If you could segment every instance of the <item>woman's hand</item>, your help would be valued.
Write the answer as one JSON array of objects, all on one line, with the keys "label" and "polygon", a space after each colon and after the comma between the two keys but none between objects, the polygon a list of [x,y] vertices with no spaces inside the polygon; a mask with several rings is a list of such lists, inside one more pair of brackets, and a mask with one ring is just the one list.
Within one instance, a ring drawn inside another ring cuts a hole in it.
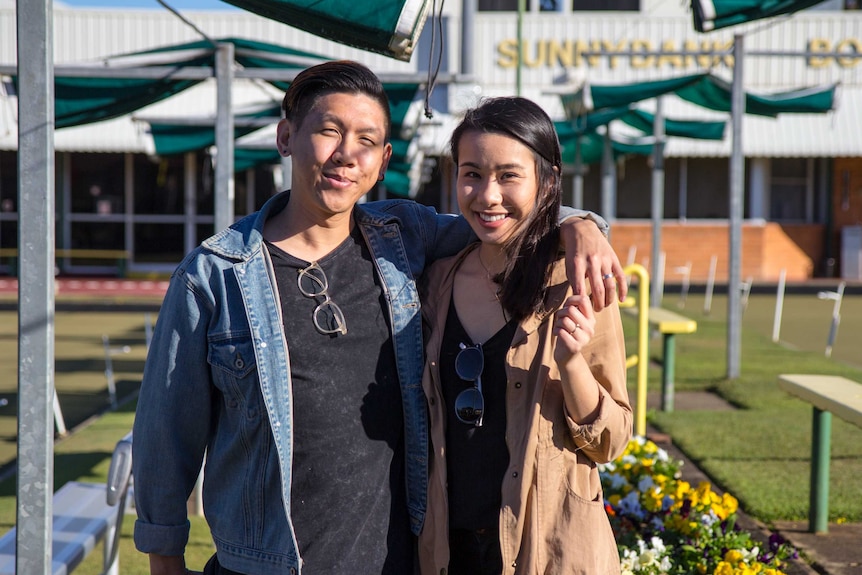
[{"label": "woman's hand", "polygon": [[556,331],[557,339],[554,351],[554,359],[561,367],[582,350],[591,340],[595,332],[596,321],[595,314],[589,298],[583,295],[573,295],[568,298],[560,310],[556,312],[554,328]]}]

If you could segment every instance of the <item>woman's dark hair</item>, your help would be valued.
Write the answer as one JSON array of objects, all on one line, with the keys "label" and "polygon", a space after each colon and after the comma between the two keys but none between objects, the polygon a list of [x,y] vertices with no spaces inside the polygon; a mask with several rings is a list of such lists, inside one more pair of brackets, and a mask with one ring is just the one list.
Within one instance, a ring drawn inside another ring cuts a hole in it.
[{"label": "woman's dark hair", "polygon": [[505,269],[493,280],[501,285],[500,301],[511,316],[519,320],[533,313],[542,311],[545,290],[549,282],[553,263],[558,259],[559,245],[559,213],[561,198],[561,176],[562,164],[560,144],[552,120],[540,106],[530,100],[520,97],[498,97],[485,100],[477,107],[467,111],[465,117],[453,132],[450,142],[451,154],[457,170],[460,142],[463,135],[471,131],[500,134],[517,140],[532,150],[536,163],[538,190],[535,207],[513,236],[503,246],[507,261]]},{"label": "woman's dark hair", "polygon": [[325,62],[306,69],[299,73],[288,88],[283,99],[282,106],[286,118],[293,122],[302,120],[320,97],[336,93],[359,94],[367,96],[377,101],[384,112],[386,123],[385,129],[386,141],[390,141],[391,115],[388,97],[380,80],[371,70],[358,62],[342,60]]}]

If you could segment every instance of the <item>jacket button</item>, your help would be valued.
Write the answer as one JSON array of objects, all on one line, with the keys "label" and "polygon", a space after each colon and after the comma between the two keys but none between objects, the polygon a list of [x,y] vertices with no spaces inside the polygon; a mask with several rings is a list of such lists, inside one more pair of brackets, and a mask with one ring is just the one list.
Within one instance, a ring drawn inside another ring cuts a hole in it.
[{"label": "jacket button", "polygon": [[434,397],[430,397],[429,400],[430,405],[434,406],[435,404],[436,406],[436,400]]},{"label": "jacket button", "polygon": [[237,369],[242,369],[244,366],[244,362],[242,358],[239,355],[235,358],[234,365]]},{"label": "jacket button", "polygon": [[516,382],[514,385],[514,386],[516,389],[520,389],[522,385],[521,382]]},{"label": "jacket button", "polygon": [[519,477],[518,476],[518,472],[516,471],[512,473],[512,477],[515,478]]}]

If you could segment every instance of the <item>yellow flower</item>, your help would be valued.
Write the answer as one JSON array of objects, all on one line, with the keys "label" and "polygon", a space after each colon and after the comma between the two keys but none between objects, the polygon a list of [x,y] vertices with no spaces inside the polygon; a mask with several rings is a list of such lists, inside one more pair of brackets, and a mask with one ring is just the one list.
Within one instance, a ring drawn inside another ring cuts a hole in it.
[{"label": "yellow flower", "polygon": [[730,549],[725,553],[724,557],[724,561],[732,564],[736,564],[743,560],[743,556],[741,552],[735,549]]},{"label": "yellow flower", "polygon": [[728,563],[723,561],[718,563],[714,572],[714,575],[734,575],[734,568]]}]

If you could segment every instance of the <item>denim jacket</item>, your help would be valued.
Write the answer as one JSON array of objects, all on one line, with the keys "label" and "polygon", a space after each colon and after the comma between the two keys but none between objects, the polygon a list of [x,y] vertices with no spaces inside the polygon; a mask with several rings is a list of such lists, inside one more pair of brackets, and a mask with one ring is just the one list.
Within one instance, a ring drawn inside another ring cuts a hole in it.
[{"label": "denim jacket", "polygon": [[[203,494],[204,510],[223,567],[255,575],[300,573],[301,563],[290,518],[293,447],[290,362],[273,268],[261,236],[265,221],[288,203],[289,191],[269,199],[260,212],[246,217],[209,239],[187,256],[174,272],[160,312],[144,372],[134,427],[134,454],[135,500],[138,513],[134,536],[139,551],[164,555],[183,555],[189,532],[186,503],[197,479],[206,452]],[[429,454],[427,412],[422,386],[423,350],[419,298],[415,281],[432,261],[455,253],[474,237],[465,219],[439,215],[431,208],[410,201],[394,200],[357,205],[357,222],[372,254],[387,299],[404,412],[408,509],[414,534],[420,533],[425,513]]]}]

